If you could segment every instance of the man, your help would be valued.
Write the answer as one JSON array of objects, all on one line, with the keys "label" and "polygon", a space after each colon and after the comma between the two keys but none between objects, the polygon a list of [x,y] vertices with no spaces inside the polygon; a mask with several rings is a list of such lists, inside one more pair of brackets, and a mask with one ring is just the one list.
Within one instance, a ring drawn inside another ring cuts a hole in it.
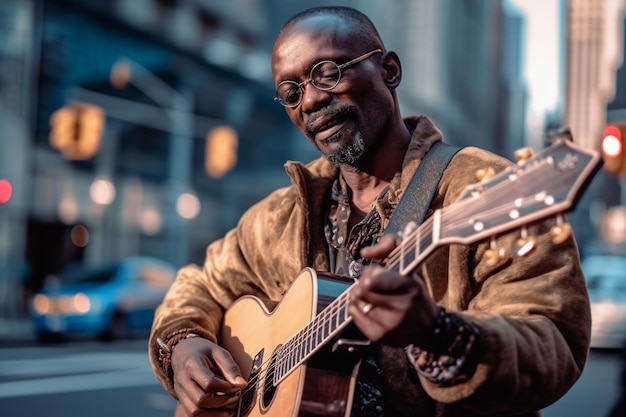
[{"label": "man", "polygon": [[[399,56],[385,48],[371,21],[353,9],[338,7],[310,9],[292,18],[277,37],[271,58],[278,103],[284,106],[290,119],[324,156],[308,165],[286,163],[293,185],[276,191],[246,212],[235,229],[208,247],[204,267],[184,266],[156,314],[150,341],[150,361],[160,382],[180,403],[179,413],[197,416],[232,415],[247,384],[230,353],[217,344],[224,312],[242,295],[255,295],[271,310],[282,300],[296,276],[305,267],[358,278],[349,295],[349,313],[355,325],[372,344],[363,351],[351,408],[353,416],[476,416],[533,416],[564,394],[582,373],[589,345],[590,321],[589,305],[574,238],[555,247],[549,233],[551,220],[528,226],[527,232],[535,238],[535,250],[524,257],[512,254],[519,230],[496,238],[502,256],[487,260],[489,241],[467,246],[454,244],[440,248],[407,277],[369,261],[384,259],[398,244],[397,234],[381,235],[422,158],[443,135],[425,116],[402,119],[396,94],[402,76]],[[476,171],[487,166],[499,171],[511,164],[502,158],[475,148],[464,148],[456,154],[443,174],[429,212],[452,204],[468,184],[476,182]]]}]

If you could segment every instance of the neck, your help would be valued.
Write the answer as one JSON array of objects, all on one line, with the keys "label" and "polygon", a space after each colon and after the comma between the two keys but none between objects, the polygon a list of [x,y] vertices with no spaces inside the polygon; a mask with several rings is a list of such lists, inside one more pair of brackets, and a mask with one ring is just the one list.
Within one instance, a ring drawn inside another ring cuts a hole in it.
[{"label": "neck", "polygon": [[402,168],[403,161],[411,139],[411,134],[400,118],[400,123],[395,123],[395,128],[391,129],[378,144],[367,152],[356,165],[341,165],[340,170],[350,190],[350,197],[351,201],[359,203],[373,200],[390,182],[393,178]]},{"label": "neck", "polygon": [[408,146],[411,139],[411,134],[400,119],[401,124],[396,124],[396,128],[391,131],[371,152],[371,156],[363,158],[357,166],[344,165],[340,167],[342,175],[348,186],[349,198],[352,208],[350,223],[357,223],[370,211],[375,200],[401,169]]}]

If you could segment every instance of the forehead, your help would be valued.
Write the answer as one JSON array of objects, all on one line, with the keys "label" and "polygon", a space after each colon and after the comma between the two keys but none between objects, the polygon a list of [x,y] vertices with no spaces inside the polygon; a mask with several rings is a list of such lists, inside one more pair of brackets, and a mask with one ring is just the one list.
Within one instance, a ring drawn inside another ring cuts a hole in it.
[{"label": "forehead", "polygon": [[282,80],[291,78],[309,70],[318,61],[324,59],[335,59],[341,57],[350,57],[359,50],[358,45],[359,43],[355,36],[351,36],[350,24],[337,17],[324,15],[310,17],[292,24],[283,31],[275,43],[272,55],[272,70],[275,80]]}]

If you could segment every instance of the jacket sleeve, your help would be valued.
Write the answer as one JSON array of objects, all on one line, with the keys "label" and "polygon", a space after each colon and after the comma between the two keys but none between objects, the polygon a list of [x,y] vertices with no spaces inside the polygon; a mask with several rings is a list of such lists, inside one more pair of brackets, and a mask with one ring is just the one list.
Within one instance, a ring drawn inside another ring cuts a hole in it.
[{"label": "jacket sleeve", "polygon": [[[534,250],[523,256],[516,253],[520,231],[514,231],[498,237],[495,241],[498,248],[504,249],[504,256],[494,264],[485,261],[485,253],[489,248],[489,242],[471,246],[451,245],[432,256],[424,266],[422,273],[429,289],[439,303],[476,325],[482,334],[479,364],[472,378],[458,385],[443,387],[421,378],[422,385],[430,396],[436,401],[487,414],[502,415],[520,414],[539,410],[554,402],[567,392],[582,373],[589,347],[591,319],[588,296],[575,240],[571,238],[562,244],[553,243],[550,228],[556,224],[554,218],[528,225],[527,236],[535,240]],[[440,187],[444,200],[458,196],[463,187],[454,178],[473,178],[476,169],[491,166],[499,170],[505,166],[499,158],[470,148],[461,152],[445,174]]]},{"label": "jacket sleeve", "polygon": [[237,226],[223,237],[208,246],[204,266],[188,265],[179,270],[175,281],[166,294],[161,304],[156,310],[149,342],[149,356],[152,368],[159,382],[175,397],[168,367],[159,358],[160,348],[157,338],[166,341],[186,333],[193,333],[217,343],[223,312],[241,295],[252,295],[257,297],[271,310],[285,293],[291,281],[302,268],[302,259],[297,256],[280,256],[283,246],[290,247],[292,255],[298,248],[303,254],[306,250],[298,247],[297,234],[292,235],[293,230],[301,226],[300,214],[295,210],[290,188],[277,191],[247,211],[240,220]]}]

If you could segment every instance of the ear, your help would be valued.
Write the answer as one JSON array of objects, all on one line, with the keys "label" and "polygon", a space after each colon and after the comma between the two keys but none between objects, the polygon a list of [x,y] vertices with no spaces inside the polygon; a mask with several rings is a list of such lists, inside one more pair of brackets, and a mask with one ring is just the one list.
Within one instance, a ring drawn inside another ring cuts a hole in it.
[{"label": "ear", "polygon": [[396,53],[392,51],[387,51],[384,55],[382,59],[382,73],[385,83],[390,89],[394,89],[399,86],[402,76],[402,72],[400,59]]}]

